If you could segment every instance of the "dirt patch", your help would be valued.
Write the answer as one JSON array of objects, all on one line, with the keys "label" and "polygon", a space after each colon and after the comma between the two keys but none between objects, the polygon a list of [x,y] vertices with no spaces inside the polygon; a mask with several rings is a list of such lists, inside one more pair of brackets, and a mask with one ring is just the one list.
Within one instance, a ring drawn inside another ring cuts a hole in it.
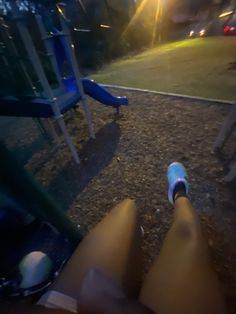
[{"label": "dirt patch", "polygon": [[[193,204],[199,214],[212,254],[213,263],[225,289],[231,313],[236,313],[236,236],[235,232],[236,216],[235,186],[227,186],[224,181],[228,161],[235,155],[235,138],[230,139],[224,150],[224,157],[221,161],[212,151],[213,144],[217,134],[230,107],[190,100],[137,92],[126,92],[131,104],[122,110],[122,117],[115,119],[112,110],[90,100],[97,136],[96,140],[87,140],[87,129],[81,112],[67,116],[68,127],[80,152],[82,162],[79,167],[74,164],[65,144],[50,154],[49,144],[33,153],[27,162],[27,166],[55,197],[75,223],[79,224],[85,234],[116,204],[121,200],[127,197],[134,198],[140,211],[145,232],[143,249],[145,254],[145,272],[149,267],[151,263],[160,250],[163,239],[171,224],[173,209],[167,200],[166,171],[168,164],[174,161],[179,161],[184,163],[191,179],[191,196]],[[113,90],[117,95],[121,91]]]}]

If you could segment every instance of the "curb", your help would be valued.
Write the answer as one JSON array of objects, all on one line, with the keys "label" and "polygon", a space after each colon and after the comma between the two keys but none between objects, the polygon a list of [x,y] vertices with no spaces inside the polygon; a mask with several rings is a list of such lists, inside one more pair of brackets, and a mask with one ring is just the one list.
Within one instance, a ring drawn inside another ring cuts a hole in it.
[{"label": "curb", "polygon": [[186,95],[182,94],[170,93],[166,92],[156,91],[145,89],[135,88],[122,86],[118,85],[100,84],[100,85],[104,87],[120,89],[130,91],[137,91],[147,93],[151,93],[166,96],[176,97],[189,99],[202,101],[207,102],[218,103],[230,105],[236,105],[236,101],[232,101],[220,99],[215,99],[202,97]]}]

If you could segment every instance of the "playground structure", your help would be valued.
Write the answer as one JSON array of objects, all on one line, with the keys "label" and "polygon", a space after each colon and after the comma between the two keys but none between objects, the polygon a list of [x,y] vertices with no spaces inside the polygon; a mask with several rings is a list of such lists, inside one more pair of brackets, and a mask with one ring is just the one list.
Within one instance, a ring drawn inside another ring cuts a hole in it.
[{"label": "playground structure", "polygon": [[[0,98],[0,116],[15,116],[39,118],[50,118],[58,124],[61,131],[76,163],[79,163],[79,156],[66,127],[63,117],[64,113],[73,108],[77,108],[80,102],[84,111],[89,131],[90,138],[95,138],[95,134],[90,111],[87,102],[85,94],[90,96],[104,105],[113,107],[119,112],[120,105],[127,105],[128,101],[126,97],[115,97],[92,80],[81,78],[68,25],[63,15],[58,12],[56,13],[57,27],[53,26],[53,20],[48,11],[43,9],[34,13],[27,13],[20,11],[15,2],[11,2],[12,10],[7,16],[1,17],[0,22],[0,56],[1,72],[0,79],[1,83]],[[53,124],[50,124],[51,132],[56,136]]]},{"label": "playground structure", "polygon": [[[3,144],[0,144],[1,163],[0,168],[0,237],[1,251],[0,272],[0,298],[17,297],[25,297],[39,294],[45,290],[53,281],[60,272],[67,261],[82,238],[79,228],[70,221],[66,215],[55,202],[44,190],[26,171],[22,166],[18,164],[13,155],[6,148]],[[34,254],[39,254],[45,258],[46,264],[41,262],[41,265],[36,265],[33,258],[27,259]]]},{"label": "playground structure", "polygon": [[[78,154],[66,127],[63,116],[67,111],[77,108],[80,104],[84,111],[90,137],[95,139],[95,134],[90,111],[87,103],[86,94],[104,105],[112,107],[118,112],[121,105],[127,105],[129,100],[125,97],[115,97],[95,82],[86,78],[81,78],[67,21],[59,11],[55,11],[53,19],[45,8],[40,7],[33,12],[27,12],[20,10],[16,1],[9,1],[11,10],[0,18],[0,116],[26,117],[39,119],[47,118],[59,125],[60,129],[76,163],[80,162]],[[72,223],[58,205],[51,198],[14,159],[4,146],[0,142],[0,153],[1,157],[0,174],[0,229],[2,258],[0,264],[0,297],[21,297],[40,294],[53,282],[81,240],[82,236],[78,227]],[[44,269],[31,266],[38,260],[42,261]],[[53,135],[57,136],[53,123],[49,122],[49,126]],[[30,266],[33,274],[28,270]],[[38,273],[35,277],[35,269]]]}]

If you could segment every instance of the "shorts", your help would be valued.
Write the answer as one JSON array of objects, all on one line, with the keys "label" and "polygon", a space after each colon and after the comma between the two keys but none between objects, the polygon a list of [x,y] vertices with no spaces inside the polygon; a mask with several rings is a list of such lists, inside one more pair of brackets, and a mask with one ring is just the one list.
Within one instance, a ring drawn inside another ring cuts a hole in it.
[{"label": "shorts", "polygon": [[56,291],[52,290],[51,290],[47,292],[38,300],[37,304],[43,306],[47,308],[56,309],[61,309],[69,311],[73,313],[77,313],[78,311],[77,300],[71,297]]}]

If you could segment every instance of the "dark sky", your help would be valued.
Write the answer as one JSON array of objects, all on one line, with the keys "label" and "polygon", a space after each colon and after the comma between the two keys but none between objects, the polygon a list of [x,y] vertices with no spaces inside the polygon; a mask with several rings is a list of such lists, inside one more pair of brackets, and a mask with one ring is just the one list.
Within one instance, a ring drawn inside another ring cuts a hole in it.
[{"label": "dark sky", "polygon": [[169,0],[169,4],[172,9],[176,8],[176,9],[180,10],[181,9],[186,9],[190,10],[195,11],[213,4],[216,3],[229,2],[229,0],[177,0],[179,1],[173,0]]},{"label": "dark sky", "polygon": [[168,1],[166,2],[167,6],[167,12],[166,12],[173,22],[178,23],[182,23],[188,21],[191,17],[195,16],[198,12],[204,10],[205,7],[206,9],[215,4],[228,3],[231,1],[229,0],[162,0],[164,1]]},{"label": "dark sky", "polygon": [[170,4],[170,7],[173,9],[179,10],[183,9],[192,10],[197,10],[203,7],[208,6],[212,3],[212,0],[178,0],[180,1],[173,0],[169,0]]}]

